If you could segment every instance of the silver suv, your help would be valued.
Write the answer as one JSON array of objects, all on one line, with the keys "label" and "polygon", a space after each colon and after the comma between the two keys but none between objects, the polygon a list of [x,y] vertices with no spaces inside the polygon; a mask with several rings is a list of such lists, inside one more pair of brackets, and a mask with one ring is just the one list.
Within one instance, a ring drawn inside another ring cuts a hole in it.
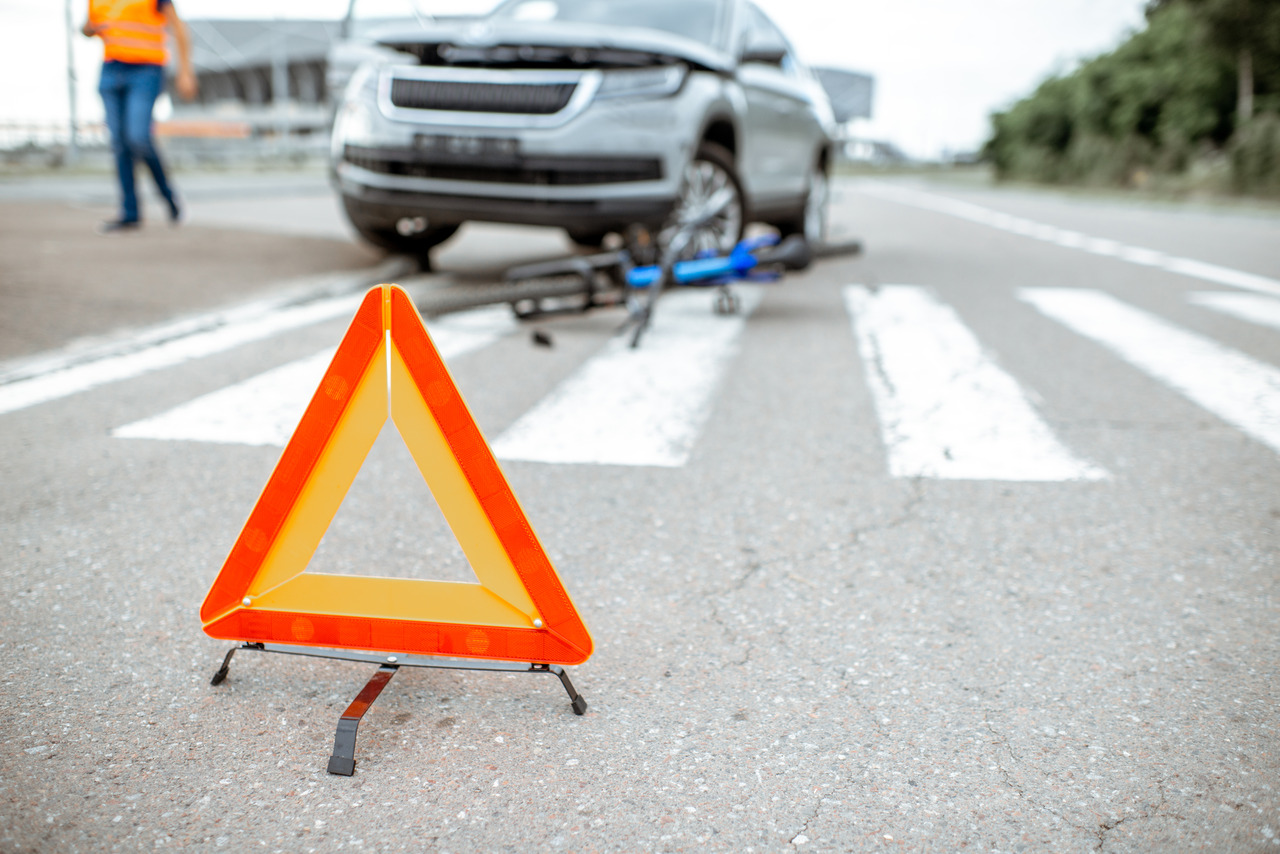
[{"label": "silver suv", "polygon": [[352,225],[372,244],[421,257],[469,220],[560,226],[580,245],[599,245],[606,235],[640,223],[663,235],[694,222],[691,249],[728,250],[741,236],[748,219],[820,240],[824,233],[834,122],[826,94],[777,27],[748,0],[508,0],[483,19],[432,24],[379,37],[379,56],[354,74],[336,114],[331,151],[333,179]]}]

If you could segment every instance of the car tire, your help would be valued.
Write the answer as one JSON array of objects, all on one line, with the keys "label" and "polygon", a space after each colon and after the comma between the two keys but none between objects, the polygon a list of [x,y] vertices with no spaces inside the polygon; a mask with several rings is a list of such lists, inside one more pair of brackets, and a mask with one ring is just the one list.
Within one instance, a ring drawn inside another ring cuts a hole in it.
[{"label": "car tire", "polygon": [[804,206],[794,218],[777,223],[776,226],[784,238],[793,234],[802,234],[811,245],[820,245],[826,241],[828,231],[829,213],[830,179],[821,163],[815,162],[809,176]]},{"label": "car tire", "polygon": [[446,241],[456,233],[460,225],[454,224],[429,227],[421,231],[404,236],[393,228],[378,228],[362,224],[353,220],[353,227],[366,242],[390,252],[415,256],[421,261],[426,261],[429,250]]},{"label": "car tire", "polygon": [[702,209],[723,193],[729,194],[722,200],[720,211],[695,233],[681,254],[686,258],[707,249],[722,254],[729,252],[742,239],[747,220],[746,198],[730,152],[718,144],[704,141],[698,147],[694,156],[686,167],[681,185],[680,195],[670,216],[659,236],[660,243],[665,246],[675,235],[683,223],[702,216]]},{"label": "car tire", "polygon": [[429,250],[449,239],[460,227],[461,223],[432,226],[423,218],[412,224],[422,230],[403,233],[396,227],[416,218],[410,213],[402,214],[377,206],[372,211],[367,209],[359,199],[343,194],[341,200],[347,220],[363,240],[372,245],[390,252],[415,256],[426,262]]}]

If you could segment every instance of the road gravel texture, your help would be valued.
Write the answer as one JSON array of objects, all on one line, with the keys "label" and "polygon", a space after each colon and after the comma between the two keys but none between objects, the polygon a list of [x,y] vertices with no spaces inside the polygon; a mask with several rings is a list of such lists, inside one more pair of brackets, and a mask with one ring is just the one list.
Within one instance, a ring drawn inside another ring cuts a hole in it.
[{"label": "road gravel texture", "polygon": [[[344,324],[328,323],[0,417],[0,566],[5,602],[0,611],[0,851],[285,851],[1280,851],[1277,532],[1280,527],[1280,467],[1276,454],[1009,297],[1014,287],[1084,285],[1110,290],[1280,364],[1277,338],[1192,313],[1180,299],[1204,284],[1048,246],[842,188],[836,212],[868,242],[863,257],[826,261],[769,292],[750,320],[689,463],[677,468],[503,463],[506,472],[595,638],[595,656],[570,674],[591,708],[576,718],[558,682],[544,677],[401,669],[361,725],[353,778],[325,773],[337,719],[375,669],[372,665],[239,653],[224,684],[208,684],[228,646],[202,634],[196,610],[280,452],[278,448],[116,439],[109,430],[337,342]],[[1021,483],[891,478],[840,288],[849,283],[935,286],[1041,400],[1041,413],[1068,445],[1112,474],[1104,481]],[[337,566],[439,564],[438,577],[467,571],[393,430],[380,439],[317,557]],[[540,321],[553,348],[515,334],[450,366],[484,432],[493,438],[609,340],[619,316],[604,313]],[[1277,249],[1213,211],[1195,220],[1158,210],[1127,241],[1215,231],[1241,267],[1275,277]],[[1067,216],[1064,203],[968,189],[985,204],[1033,205],[1041,217]],[[1274,236],[1275,218],[1251,226]],[[1098,203],[1103,219],[1124,207]]]}]

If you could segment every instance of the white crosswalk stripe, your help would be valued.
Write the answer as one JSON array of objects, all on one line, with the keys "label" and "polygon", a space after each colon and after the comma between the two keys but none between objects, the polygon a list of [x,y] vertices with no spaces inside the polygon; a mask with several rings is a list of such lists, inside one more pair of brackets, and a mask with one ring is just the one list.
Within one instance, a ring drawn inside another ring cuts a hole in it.
[{"label": "white crosswalk stripe", "polygon": [[896,285],[872,289],[851,285],[843,291],[877,410],[893,477],[1027,481],[1095,480],[1107,477],[1105,470],[1079,459],[1060,443],[1037,413],[1017,381],[998,366],[952,309],[920,287]]},{"label": "white crosswalk stripe", "polygon": [[1252,294],[1242,294],[1231,292],[1197,292],[1187,295],[1190,302],[1257,324],[1280,329],[1280,299]]},{"label": "white crosswalk stripe", "polygon": [[1280,452],[1280,370],[1218,343],[1178,327],[1100,291],[1081,289],[1030,288],[1021,290],[1019,296],[1049,317],[1107,347],[1126,361],[1164,383],[1212,413],[1275,450]]},{"label": "white crosswalk stripe", "polygon": [[[1106,479],[1109,472],[1066,447],[1037,412],[1036,396],[1001,367],[954,310],[923,286],[889,285],[873,289],[852,284],[842,292],[885,444],[888,472],[895,477],[1015,481],[1086,481]],[[674,467],[685,466],[711,413],[717,388],[731,365],[748,318],[763,296],[762,287],[740,286],[743,311],[729,318],[712,313],[708,291],[684,290],[665,295],[640,349],[630,349],[627,336],[616,336],[493,441],[498,458],[546,463]],[[1280,371],[1093,290],[1027,288],[1017,295],[1046,315],[1106,347],[1255,438],[1280,452]],[[280,446],[286,443],[334,353],[331,348],[113,430],[116,437]],[[500,306],[447,316],[427,323],[434,341],[446,360],[483,348],[518,328],[508,308]],[[1280,329],[1280,300],[1255,294],[1205,292],[1188,295],[1193,304]]]},{"label": "white crosswalk stripe", "polygon": [[711,410],[712,396],[732,358],[746,319],[761,298],[759,285],[735,288],[741,299],[741,312],[726,317],[711,312],[711,293],[701,290],[673,291],[658,303],[653,322],[638,350],[630,348],[627,336],[617,336],[573,375],[517,421],[492,444],[498,458],[539,462],[675,467],[684,465]]},{"label": "white crosswalk stripe", "polygon": [[315,301],[304,305],[269,311],[245,312],[247,318],[236,317],[237,312],[227,312],[230,321],[207,330],[186,334],[131,352],[126,352],[80,364],[71,365],[0,387],[0,414],[18,410],[118,381],[131,378],[274,336],[283,332],[354,313],[362,297],[348,296]]},{"label": "white crosswalk stripe", "polygon": [[[287,443],[332,357],[335,349],[329,349],[195,399],[161,414],[117,428],[112,434],[119,437],[283,446]],[[515,329],[515,320],[507,307],[494,307],[452,315],[428,322],[427,326],[438,351],[447,360],[487,346]]]}]

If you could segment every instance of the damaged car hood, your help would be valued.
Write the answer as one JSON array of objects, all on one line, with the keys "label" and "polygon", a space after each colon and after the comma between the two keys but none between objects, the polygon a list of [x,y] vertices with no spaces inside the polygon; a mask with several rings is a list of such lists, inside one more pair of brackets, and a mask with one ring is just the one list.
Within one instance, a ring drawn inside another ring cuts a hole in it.
[{"label": "damaged car hood", "polygon": [[432,23],[418,29],[402,29],[377,33],[376,41],[385,48],[415,56],[420,64],[463,67],[509,68],[595,68],[648,66],[681,61],[718,73],[732,72],[733,64],[729,55],[702,43],[658,30],[633,27],[613,27],[573,23],[543,23],[483,20],[464,23]]}]

